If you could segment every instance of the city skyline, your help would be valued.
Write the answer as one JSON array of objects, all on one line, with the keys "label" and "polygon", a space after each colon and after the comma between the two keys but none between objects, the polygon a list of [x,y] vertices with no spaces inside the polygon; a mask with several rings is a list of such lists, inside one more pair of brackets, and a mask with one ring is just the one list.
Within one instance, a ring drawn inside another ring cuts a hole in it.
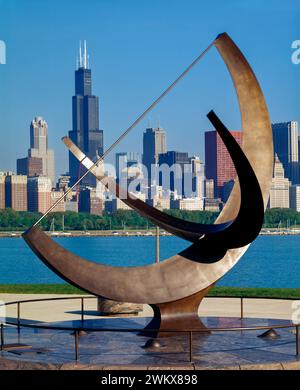
[{"label": "city skyline", "polygon": [[[66,381],[85,384],[96,383],[134,387],[145,384],[175,384],[200,385],[211,375],[214,382],[216,371],[231,371],[229,383],[237,382],[233,371],[300,371],[300,98],[300,61],[300,0],[71,0],[0,0],[0,367],[9,383],[35,384],[44,380],[35,372],[41,370],[61,381],[55,373],[68,370]],[[81,370],[88,374],[78,379]]]},{"label": "city skyline", "polygon": [[[165,2],[152,1],[151,7],[142,4],[135,9],[136,1],[130,1],[125,4],[115,1],[115,7],[103,1],[97,3],[89,2],[87,22],[83,23],[84,30],[78,31],[77,24],[84,10],[78,1],[71,12],[66,2],[55,3],[60,12],[52,27],[47,18],[39,18],[40,14],[50,16],[54,9],[43,4],[43,13],[36,2],[29,1],[25,9],[21,2],[13,1],[3,5],[1,15],[2,37],[7,45],[7,64],[0,67],[0,81],[2,87],[0,93],[0,130],[6,141],[0,159],[1,170],[15,170],[15,159],[23,153],[21,149],[27,138],[27,123],[35,116],[42,115],[49,123],[50,145],[55,151],[57,166],[57,174],[67,171],[66,151],[60,140],[71,127],[71,106],[69,97],[73,90],[72,69],[74,71],[78,40],[87,39],[91,55],[90,61],[93,72],[95,94],[100,96],[102,104],[101,114],[106,135],[105,143],[106,149],[121,132],[174,77],[221,31],[228,31],[244,51],[257,75],[267,98],[272,122],[299,120],[299,108],[297,104],[297,84],[299,69],[290,61],[291,43],[297,36],[295,20],[300,9],[295,4],[292,8],[275,1],[271,8],[256,1],[242,4],[232,0],[231,15],[220,1],[218,8],[189,1],[190,6],[184,9],[175,1],[171,13]],[[229,128],[240,129],[239,114],[233,87],[224,67],[216,53],[211,51],[205,59],[151,116],[151,126],[156,127],[159,120],[168,133],[169,150],[185,150],[204,159],[204,131],[211,130],[205,115],[213,107]],[[116,151],[132,150],[141,151],[142,142],[136,147],[136,140],[148,125],[148,117]],[[284,30],[271,28],[284,16],[286,21]],[[68,18],[68,33],[61,39],[64,18]],[[27,16],[36,21],[34,31],[25,22]],[[244,22],[250,13],[253,18],[255,27]],[[42,22],[43,28],[39,37],[34,33]],[[95,37],[94,30],[96,20],[99,25],[99,34]],[[39,93],[33,93],[31,86],[35,86]],[[18,110],[18,116],[11,115],[13,110]],[[204,22],[210,19],[210,29]],[[133,17],[137,22],[131,27]],[[182,137],[183,132],[191,137]],[[259,39],[262,33],[265,40]]]}]

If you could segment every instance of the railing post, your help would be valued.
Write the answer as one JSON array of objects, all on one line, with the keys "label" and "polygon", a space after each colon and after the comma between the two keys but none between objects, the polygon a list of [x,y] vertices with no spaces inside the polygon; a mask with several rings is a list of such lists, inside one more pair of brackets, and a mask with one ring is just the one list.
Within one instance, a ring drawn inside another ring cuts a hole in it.
[{"label": "railing post", "polygon": [[192,344],[193,340],[192,339],[192,331],[190,331],[189,334],[189,362],[191,363],[193,359],[192,358],[193,353]]},{"label": "railing post", "polygon": [[156,227],[156,263],[159,263],[160,261],[160,229],[157,225]]},{"label": "railing post", "polygon": [[1,324],[1,345],[0,347],[1,351],[3,350],[4,346],[4,326],[2,322]]},{"label": "railing post", "polygon": [[244,317],[244,308],[243,301],[243,297],[241,297],[240,300],[240,318],[243,319]]},{"label": "railing post", "polygon": [[81,298],[81,320],[83,323],[84,319],[84,298]]},{"label": "railing post", "polygon": [[18,331],[20,331],[20,302],[17,302],[17,319]]},{"label": "railing post", "polygon": [[296,325],[296,356],[300,355],[299,354],[299,325]]},{"label": "railing post", "polygon": [[79,353],[78,338],[78,330],[75,330],[75,334],[74,332],[75,338],[75,360],[78,361],[79,357]]}]

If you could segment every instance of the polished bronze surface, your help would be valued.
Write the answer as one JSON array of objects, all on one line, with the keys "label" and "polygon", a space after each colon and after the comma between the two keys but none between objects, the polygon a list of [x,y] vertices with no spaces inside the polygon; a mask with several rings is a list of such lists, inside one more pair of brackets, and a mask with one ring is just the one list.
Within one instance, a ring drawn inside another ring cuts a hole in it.
[{"label": "polished bronze surface", "polygon": [[154,316],[145,329],[159,329],[159,332],[155,332],[150,335],[144,332],[139,333],[142,335],[147,335],[150,337],[166,337],[173,336],[174,332],[170,333],[165,331],[171,329],[176,330],[180,330],[189,328],[194,329],[206,329],[205,325],[199,320],[198,310],[202,300],[208,292],[213,286],[210,286],[197,293],[179,300],[172,302],[151,305],[154,312]]},{"label": "polished bronze surface", "polygon": [[269,339],[274,340],[280,338],[280,336],[276,331],[276,330],[271,328],[271,329],[268,330],[257,336],[264,339]]},{"label": "polished bronze surface", "polygon": [[[67,281],[93,294],[118,301],[152,304],[159,308],[162,318],[175,325],[176,321],[182,327],[187,326],[188,318],[195,318],[195,308],[209,288],[213,284],[232,268],[247,249],[249,242],[256,237],[262,222],[262,212],[268,201],[270,184],[272,176],[273,154],[272,133],[268,113],[262,92],[253,72],[243,55],[227,34],[220,34],[214,44],[227,66],[233,80],[239,102],[242,119],[242,127],[244,132],[243,149],[247,159],[242,158],[242,170],[238,172],[242,186],[242,201],[238,182],[236,183],[229,199],[217,220],[218,231],[206,232],[202,238],[184,251],[160,263],[142,267],[112,267],[87,261],[73,254],[61,247],[36,226],[22,234],[26,242],[45,264]],[[214,114],[210,112],[209,117],[220,134],[224,134],[225,143],[232,145],[230,152],[233,156],[238,150],[226,131],[225,127]],[[193,233],[195,242],[195,230],[182,221],[174,227],[168,226],[174,234],[189,239]],[[257,178],[262,194],[262,200],[257,184],[243,190],[243,175],[253,171],[249,180],[253,184]],[[159,220],[161,214],[150,215],[136,208],[142,215]],[[252,213],[247,213],[247,206]],[[184,321],[179,320],[181,315]],[[248,200],[243,204],[244,199]]]}]

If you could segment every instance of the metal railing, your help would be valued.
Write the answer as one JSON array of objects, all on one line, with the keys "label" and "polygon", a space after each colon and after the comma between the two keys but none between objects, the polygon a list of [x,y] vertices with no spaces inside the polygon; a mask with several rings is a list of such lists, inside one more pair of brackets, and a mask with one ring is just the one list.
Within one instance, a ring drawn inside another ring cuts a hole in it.
[{"label": "metal railing", "polygon": [[[1,351],[5,350],[5,338],[4,331],[5,325],[16,326],[19,333],[22,326],[24,328],[41,329],[54,330],[73,331],[74,337],[74,352],[75,360],[79,361],[79,333],[83,331],[86,332],[101,332],[124,333],[138,333],[143,332],[143,334],[163,333],[186,334],[188,337],[189,353],[189,362],[193,362],[193,335],[201,333],[216,332],[247,331],[254,331],[274,329],[286,329],[290,328],[295,330],[295,356],[299,356],[299,330],[300,324],[294,324],[294,323],[278,325],[272,325],[240,327],[207,327],[203,329],[188,329],[184,330],[176,329],[165,329],[163,330],[154,328],[152,329],[132,328],[128,329],[120,328],[91,328],[83,326],[85,315],[84,313],[85,309],[84,301],[87,299],[98,299],[94,296],[77,296],[73,297],[59,297],[51,298],[33,299],[4,303],[4,306],[9,306],[16,305],[16,321],[6,321],[0,324],[0,349]],[[69,327],[49,325],[42,325],[23,323],[21,319],[21,304],[51,301],[58,301],[61,300],[80,300],[80,315],[82,326],[76,327]],[[293,298],[280,298],[255,296],[247,297],[221,296],[208,296],[204,298],[240,299],[240,319],[244,319],[244,300],[247,299],[276,300],[290,300],[294,301],[299,299]]]}]

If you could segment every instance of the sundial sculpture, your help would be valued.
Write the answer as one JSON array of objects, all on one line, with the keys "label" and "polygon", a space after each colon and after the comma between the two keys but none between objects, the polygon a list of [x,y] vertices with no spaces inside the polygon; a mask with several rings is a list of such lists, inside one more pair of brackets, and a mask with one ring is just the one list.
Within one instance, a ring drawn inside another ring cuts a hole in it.
[{"label": "sundial sculpture", "polygon": [[[235,140],[213,111],[207,115],[224,142],[236,168],[238,179],[225,206],[214,224],[206,225],[189,222],[170,216],[152,207],[130,194],[122,201],[163,229],[193,243],[187,249],[159,263],[136,267],[114,267],[88,261],[66,250],[53,240],[37,226],[40,220],[23,234],[23,238],[38,257],[51,269],[68,282],[94,295],[117,301],[150,304],[154,310],[154,318],[148,327],[152,328],[181,330],[202,328],[202,324],[198,316],[198,308],[203,298],[216,282],[235,265],[259,233],[263,223],[264,212],[268,201],[273,165],[273,147],[271,126],[265,100],[256,78],[247,61],[239,49],[227,34],[223,33],[219,35],[209,47],[214,45],[223,59],[232,78],[239,102],[243,133],[243,148],[241,149]],[[95,163],[89,160],[69,138],[63,137],[65,144],[87,170],[85,174],[92,173],[105,185],[116,189],[116,196],[119,196],[120,189],[113,179],[103,175],[102,166],[104,156]],[[171,89],[201,57],[200,55],[187,69],[161,96],[155,103]],[[119,139],[126,135],[130,129],[136,125],[138,119]],[[143,117],[155,104],[152,104],[139,119]]]}]

